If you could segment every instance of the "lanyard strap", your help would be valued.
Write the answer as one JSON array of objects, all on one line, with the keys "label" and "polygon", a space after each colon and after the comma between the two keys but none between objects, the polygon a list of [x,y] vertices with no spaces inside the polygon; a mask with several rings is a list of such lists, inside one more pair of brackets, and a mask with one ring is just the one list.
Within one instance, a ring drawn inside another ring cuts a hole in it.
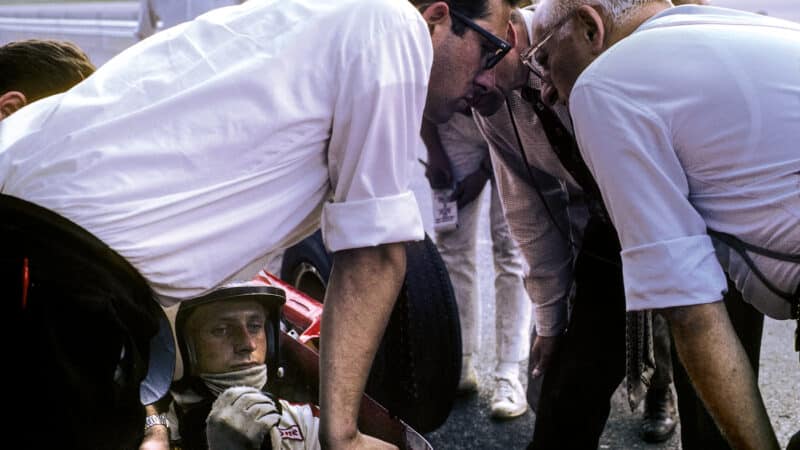
[{"label": "lanyard strap", "polygon": [[707,232],[711,236],[727,245],[739,254],[751,270],[764,285],[775,294],[790,303],[791,307],[791,317],[797,321],[797,327],[795,331],[795,351],[800,352],[800,284],[799,282],[793,294],[779,289],[771,282],[767,278],[759,268],[754,263],[747,252],[751,252],[777,260],[800,264],[800,255],[794,255],[778,252],[768,249],[747,243],[735,236],[708,228]]},{"label": "lanyard strap", "polygon": [[793,318],[800,320],[800,282],[793,293],[784,291],[776,287],[755,264],[747,252],[749,252],[768,257],[776,260],[800,264],[800,255],[793,255],[779,252],[753,245],[743,241],[737,237],[732,235],[714,230],[710,228],[707,231],[709,235],[727,245],[739,254],[751,270],[762,283],[775,294],[788,302],[792,305],[792,314]]}]

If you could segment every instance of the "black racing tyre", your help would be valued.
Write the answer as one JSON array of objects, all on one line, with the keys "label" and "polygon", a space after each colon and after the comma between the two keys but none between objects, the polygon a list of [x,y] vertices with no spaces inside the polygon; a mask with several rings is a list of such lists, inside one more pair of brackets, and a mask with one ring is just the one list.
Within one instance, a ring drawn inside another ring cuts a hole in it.
[{"label": "black racing tyre", "polygon": [[[461,364],[461,340],[458,310],[448,272],[433,242],[427,235],[424,241],[407,243],[407,270],[405,280],[371,370],[367,385],[366,392],[395,415],[421,433],[433,431],[444,423],[452,408],[456,396]],[[280,276],[292,284],[291,275],[300,271],[286,261],[309,261],[313,257],[297,257],[309,248],[323,245],[316,233],[296,251],[292,248],[286,251],[292,254],[291,259],[285,258]],[[321,265],[319,271],[327,283],[330,267],[330,256],[326,264]]]},{"label": "black racing tyre", "polygon": [[433,431],[444,423],[449,414],[456,396],[461,364],[461,337],[457,306],[448,272],[433,242],[426,236],[425,241],[407,243],[407,269],[405,281],[371,371],[366,391],[383,405],[418,431],[423,433]]}]

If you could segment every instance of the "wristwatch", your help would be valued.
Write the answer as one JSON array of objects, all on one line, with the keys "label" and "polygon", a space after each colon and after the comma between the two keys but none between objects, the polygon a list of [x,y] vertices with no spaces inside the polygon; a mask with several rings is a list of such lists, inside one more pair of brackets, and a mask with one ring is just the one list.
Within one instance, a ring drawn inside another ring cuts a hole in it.
[{"label": "wristwatch", "polygon": [[145,419],[144,431],[154,426],[158,425],[162,425],[169,428],[169,421],[166,414],[155,414],[147,416]]}]

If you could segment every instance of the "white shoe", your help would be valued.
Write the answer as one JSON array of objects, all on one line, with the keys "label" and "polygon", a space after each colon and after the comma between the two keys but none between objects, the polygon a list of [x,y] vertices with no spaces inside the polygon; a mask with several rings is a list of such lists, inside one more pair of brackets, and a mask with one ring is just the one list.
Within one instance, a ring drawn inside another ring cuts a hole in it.
[{"label": "white shoe", "polygon": [[461,376],[458,387],[458,392],[465,393],[476,392],[478,389],[478,380],[477,373],[471,361],[471,357],[464,357],[462,360]]},{"label": "white shoe", "polygon": [[492,397],[491,406],[491,417],[501,419],[508,419],[517,417],[525,413],[528,407],[523,387],[516,377],[510,378],[500,377],[495,379],[496,381],[495,390]]}]

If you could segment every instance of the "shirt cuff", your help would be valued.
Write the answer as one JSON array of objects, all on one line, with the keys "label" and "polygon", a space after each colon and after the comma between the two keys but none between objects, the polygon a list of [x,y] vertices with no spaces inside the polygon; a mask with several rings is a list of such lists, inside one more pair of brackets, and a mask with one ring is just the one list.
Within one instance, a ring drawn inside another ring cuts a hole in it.
[{"label": "shirt cuff", "polygon": [[398,195],[337,203],[328,203],[324,206],[321,220],[323,239],[328,250],[332,252],[348,249],[370,247],[391,243],[423,240],[424,230],[420,212],[413,192],[408,191]]},{"label": "shirt cuff", "polygon": [[716,257],[710,236],[698,235],[653,243],[624,250],[621,254],[623,263],[623,269],[627,307],[628,311],[654,309],[710,303],[720,301],[727,288],[726,277]]}]

